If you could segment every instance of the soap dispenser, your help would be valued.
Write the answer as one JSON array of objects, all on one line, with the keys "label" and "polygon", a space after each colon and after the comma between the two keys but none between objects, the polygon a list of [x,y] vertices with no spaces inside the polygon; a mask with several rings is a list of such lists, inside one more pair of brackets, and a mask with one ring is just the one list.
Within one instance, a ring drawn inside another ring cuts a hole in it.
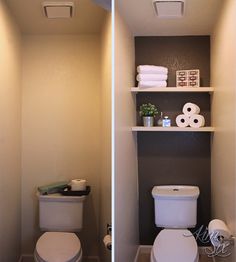
[{"label": "soap dispenser", "polygon": [[171,125],[171,118],[170,120],[168,116],[164,116],[163,122],[162,126],[165,127],[170,127]]}]

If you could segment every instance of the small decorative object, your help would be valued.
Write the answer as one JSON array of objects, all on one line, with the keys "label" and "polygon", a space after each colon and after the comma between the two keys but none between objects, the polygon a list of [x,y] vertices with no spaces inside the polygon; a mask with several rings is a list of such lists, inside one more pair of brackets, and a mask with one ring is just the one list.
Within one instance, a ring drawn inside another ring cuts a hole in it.
[{"label": "small decorative object", "polygon": [[193,69],[191,70],[180,70],[176,71],[176,86],[179,87],[199,87],[200,85],[200,70],[198,69]]},{"label": "small decorative object", "polygon": [[154,118],[158,113],[156,106],[150,103],[146,103],[148,104],[143,104],[140,106],[140,110],[139,112],[141,117],[143,117],[143,125],[146,127],[152,127],[154,124]]},{"label": "small decorative object", "polygon": [[159,120],[158,118],[157,124],[158,126],[162,126],[163,124],[163,114],[161,111],[160,116]]},{"label": "small decorative object", "polygon": [[171,118],[170,120],[168,116],[165,116],[163,120],[163,122],[162,126],[165,127],[170,127],[171,125]]}]

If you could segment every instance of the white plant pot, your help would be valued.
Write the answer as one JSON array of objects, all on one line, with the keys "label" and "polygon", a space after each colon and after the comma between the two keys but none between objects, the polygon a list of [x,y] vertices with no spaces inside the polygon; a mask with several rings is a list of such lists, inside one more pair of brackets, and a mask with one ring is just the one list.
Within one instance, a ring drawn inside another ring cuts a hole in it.
[{"label": "white plant pot", "polygon": [[154,117],[150,116],[147,116],[143,117],[143,125],[146,127],[150,127],[154,126]]}]

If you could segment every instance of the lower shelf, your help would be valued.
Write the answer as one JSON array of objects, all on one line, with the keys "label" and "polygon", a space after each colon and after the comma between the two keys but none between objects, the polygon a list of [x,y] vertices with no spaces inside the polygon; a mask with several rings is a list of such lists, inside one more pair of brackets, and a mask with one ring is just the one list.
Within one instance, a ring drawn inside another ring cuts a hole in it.
[{"label": "lower shelf", "polygon": [[145,132],[143,131],[154,132],[214,132],[214,127],[207,127],[195,128],[189,127],[183,128],[175,126],[169,127],[160,127],[156,126],[152,127],[136,126],[134,127],[132,127],[132,131],[140,131]]}]

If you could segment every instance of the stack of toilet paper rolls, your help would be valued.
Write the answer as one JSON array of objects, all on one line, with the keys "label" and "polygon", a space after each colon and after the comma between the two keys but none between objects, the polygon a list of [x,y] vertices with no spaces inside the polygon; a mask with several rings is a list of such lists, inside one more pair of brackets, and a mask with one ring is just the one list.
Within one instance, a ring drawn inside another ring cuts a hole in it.
[{"label": "stack of toilet paper rolls", "polygon": [[176,123],[178,127],[187,127],[189,126],[193,128],[199,128],[204,126],[205,124],[205,119],[202,115],[198,114],[200,113],[200,108],[195,104],[189,102],[185,104],[182,111],[183,111],[183,114],[178,115],[176,118]]}]

